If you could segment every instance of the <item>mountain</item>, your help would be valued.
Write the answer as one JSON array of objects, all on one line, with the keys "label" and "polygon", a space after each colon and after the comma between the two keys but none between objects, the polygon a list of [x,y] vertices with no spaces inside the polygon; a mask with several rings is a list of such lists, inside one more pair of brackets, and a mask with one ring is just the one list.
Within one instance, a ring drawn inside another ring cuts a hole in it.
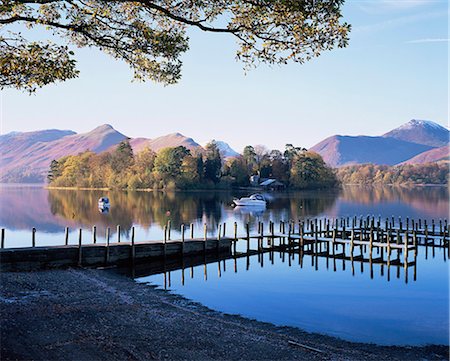
[{"label": "mountain", "polygon": [[310,149],[320,154],[328,165],[334,167],[338,167],[346,165],[370,163],[388,165],[394,165],[405,161],[420,153],[430,150],[433,147],[426,145],[418,144],[392,138],[384,137],[356,136],[347,136],[335,135],[324,140]]},{"label": "mountain", "polygon": [[450,160],[450,146],[448,145],[438,148],[434,148],[428,151],[419,154],[412,158],[402,163],[405,164],[421,164],[446,160]]},{"label": "mountain", "polygon": [[137,153],[147,147],[148,147],[157,153],[161,149],[167,147],[172,147],[183,146],[192,151],[200,149],[202,147],[191,138],[185,136],[179,133],[173,133],[168,135],[162,136],[154,139],[142,138],[136,138],[129,141],[132,147],[134,152]]},{"label": "mountain", "polygon": [[8,134],[0,138],[1,169],[0,182],[44,182],[45,178],[50,162],[54,159],[58,159],[67,155],[74,155],[89,150],[96,152],[101,152],[120,142],[127,137],[114,129],[111,125],[106,124],[98,127],[87,133],[77,134],[71,131],[58,131],[54,130],[48,131],[20,133],[13,134],[12,136]]},{"label": "mountain", "polygon": [[353,164],[362,164],[367,163],[389,165],[394,165],[409,161],[425,152],[430,152],[429,154],[412,161],[422,162],[426,159],[430,159],[440,158],[445,151],[434,151],[435,148],[444,146],[449,144],[449,130],[436,123],[431,121],[417,120],[413,120],[381,136],[349,136],[335,135],[328,138],[313,146],[310,150],[317,152],[324,158],[325,162],[331,166],[336,167]]},{"label": "mountain", "polygon": [[[214,141],[219,149],[222,158],[231,158],[239,156],[239,153],[234,150],[229,144],[223,141],[218,140],[214,140]],[[207,141],[209,142],[202,143],[203,148],[211,141]]]},{"label": "mountain", "polygon": [[444,127],[432,121],[426,120],[418,120],[414,119],[400,126],[383,135],[383,137],[387,137],[415,143],[422,144],[434,147],[441,147],[447,145],[449,142],[450,131]]}]

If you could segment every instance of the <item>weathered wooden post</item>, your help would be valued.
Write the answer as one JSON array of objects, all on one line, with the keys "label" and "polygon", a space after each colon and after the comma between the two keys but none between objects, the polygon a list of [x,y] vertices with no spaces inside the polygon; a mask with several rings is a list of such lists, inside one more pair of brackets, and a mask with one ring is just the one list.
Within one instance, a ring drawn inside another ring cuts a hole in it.
[{"label": "weathered wooden post", "polygon": [[263,246],[264,234],[264,225],[261,221],[261,238],[258,238],[258,251],[262,251],[261,250]]},{"label": "weathered wooden post", "polygon": [[185,226],[183,223],[181,226],[181,253],[183,257],[185,250]]},{"label": "weathered wooden post", "polygon": [[408,238],[409,240],[408,233],[409,232],[405,231],[404,249],[405,261],[406,265],[408,262],[407,262],[409,250],[408,244],[409,246]]},{"label": "weathered wooden post", "polygon": [[36,238],[35,234],[36,236],[36,229],[34,226],[32,229],[32,247],[35,247],[36,239],[34,238]]},{"label": "weathered wooden post", "polygon": [[417,232],[415,229],[413,232],[413,237],[414,253],[414,257],[416,260],[417,256],[417,251],[418,245],[417,236]]},{"label": "weathered wooden post", "polygon": [[354,244],[354,229],[352,229],[351,233],[350,244],[350,249],[351,255],[353,258]]},{"label": "weathered wooden post", "polygon": [[218,228],[217,246],[217,250],[218,252],[220,247],[221,235],[222,225],[220,224]]},{"label": "weathered wooden post", "polygon": [[[1,231],[1,246],[2,250],[4,248],[5,240],[5,228],[2,228]],[[445,245],[445,242],[444,243]]]},{"label": "weathered wooden post", "polygon": [[109,262],[109,254],[110,236],[110,229],[111,228],[107,227],[106,232],[106,250],[105,263],[108,264]]},{"label": "weathered wooden post", "polygon": [[247,221],[246,226],[246,231],[247,247],[247,253],[249,253],[250,247],[250,235],[249,224]]},{"label": "weathered wooden post", "polygon": [[69,227],[65,227],[65,245],[68,245],[69,235]]},{"label": "weathered wooden post", "polygon": [[223,225],[223,238],[227,237],[226,236],[226,222],[224,222]]},{"label": "weathered wooden post", "polygon": [[117,236],[117,242],[120,243],[121,239],[121,235],[120,233],[121,229],[120,225],[117,225],[117,230],[116,228]]},{"label": "weathered wooden post", "polygon": [[436,220],[432,219],[432,235],[435,236],[435,221]]},{"label": "weathered wooden post", "polygon": [[82,230],[80,227],[79,231],[78,244],[78,266],[81,267],[82,263]]},{"label": "weathered wooden post", "polygon": [[234,256],[236,255],[236,251],[238,238],[238,233],[237,222],[234,222],[234,235],[233,252]]},{"label": "weathered wooden post", "polygon": [[92,238],[93,244],[96,244],[96,228],[95,224],[92,228]]},{"label": "weathered wooden post", "polygon": [[135,258],[135,227],[133,226],[131,230],[131,259],[134,264]]},{"label": "weathered wooden post", "polygon": [[190,238],[193,239],[194,237],[194,225],[192,222],[190,225]]},{"label": "weathered wooden post", "polygon": [[168,240],[171,240],[171,220],[168,220],[167,229],[168,229],[167,233],[168,231]]},{"label": "weathered wooden post", "polygon": [[373,249],[373,238],[374,234],[373,230],[373,226],[371,226],[369,236],[369,258],[372,259]]},{"label": "weathered wooden post", "polygon": [[164,234],[163,251],[163,256],[166,257],[167,247],[167,236],[168,232],[167,229],[167,225],[165,225],[164,228]]},{"label": "weathered wooden post", "polygon": [[208,224],[204,223],[204,250],[206,253],[207,245],[207,225]]}]

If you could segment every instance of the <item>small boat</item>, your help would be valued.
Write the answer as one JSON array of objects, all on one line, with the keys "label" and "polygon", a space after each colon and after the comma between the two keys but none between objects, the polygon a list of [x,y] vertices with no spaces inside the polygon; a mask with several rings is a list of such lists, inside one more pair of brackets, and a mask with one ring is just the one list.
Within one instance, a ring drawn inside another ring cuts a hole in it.
[{"label": "small boat", "polygon": [[248,197],[244,197],[239,199],[234,199],[233,202],[236,206],[248,206],[265,207],[266,205],[266,201],[262,195],[260,194],[254,194]]},{"label": "small boat", "polygon": [[98,208],[101,209],[109,209],[110,207],[110,203],[108,198],[106,197],[101,197],[98,201]]}]

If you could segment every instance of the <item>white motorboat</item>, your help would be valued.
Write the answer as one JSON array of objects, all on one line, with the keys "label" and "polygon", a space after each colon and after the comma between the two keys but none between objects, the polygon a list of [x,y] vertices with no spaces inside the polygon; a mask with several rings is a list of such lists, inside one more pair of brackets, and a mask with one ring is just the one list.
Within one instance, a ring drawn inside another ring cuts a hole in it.
[{"label": "white motorboat", "polygon": [[98,201],[98,208],[101,209],[109,209],[110,207],[110,202],[108,198],[106,197],[101,197]]},{"label": "white motorboat", "polygon": [[254,207],[265,207],[266,205],[266,201],[262,195],[260,194],[254,194],[248,197],[244,197],[239,199],[234,199],[233,202],[236,206],[247,207],[251,206]]}]

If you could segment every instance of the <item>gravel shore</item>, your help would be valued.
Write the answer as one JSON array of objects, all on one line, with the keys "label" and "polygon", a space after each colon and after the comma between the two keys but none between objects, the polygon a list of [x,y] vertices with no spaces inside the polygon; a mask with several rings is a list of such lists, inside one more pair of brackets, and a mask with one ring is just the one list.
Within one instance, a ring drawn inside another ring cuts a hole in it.
[{"label": "gravel shore", "polygon": [[4,272],[0,275],[1,335],[1,360],[162,360],[208,360],[212,359],[229,360],[421,360],[449,360],[449,351],[447,346],[409,347],[388,347],[348,342],[322,335],[307,333],[295,328],[280,327],[214,311],[176,295],[135,282],[131,279],[110,270],[80,269],[69,269],[29,272]]}]

